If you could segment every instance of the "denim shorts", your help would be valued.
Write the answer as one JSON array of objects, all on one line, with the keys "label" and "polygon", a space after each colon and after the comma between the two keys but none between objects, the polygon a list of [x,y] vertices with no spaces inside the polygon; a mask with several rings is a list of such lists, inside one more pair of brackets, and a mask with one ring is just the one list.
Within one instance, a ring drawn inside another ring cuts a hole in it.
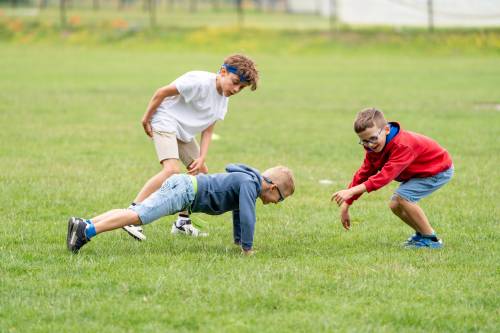
[{"label": "denim shorts", "polygon": [[195,192],[192,177],[185,174],[176,174],[167,179],[157,191],[152,194],[141,203],[129,208],[138,214],[142,224],[148,224],[164,216],[171,215],[187,209],[192,203],[195,197]]},{"label": "denim shorts", "polygon": [[423,178],[413,178],[407,181],[401,183],[400,185],[393,195],[393,199],[398,196],[408,201],[413,203],[417,202],[421,199],[429,195],[449,182],[453,176],[454,170],[453,165],[450,168],[435,175],[431,177]]}]

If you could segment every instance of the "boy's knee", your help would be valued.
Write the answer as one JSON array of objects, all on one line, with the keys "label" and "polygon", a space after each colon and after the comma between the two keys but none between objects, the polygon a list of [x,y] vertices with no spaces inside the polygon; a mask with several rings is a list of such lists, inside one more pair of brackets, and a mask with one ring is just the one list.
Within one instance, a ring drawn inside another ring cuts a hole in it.
[{"label": "boy's knee", "polygon": [[177,174],[181,172],[178,161],[174,159],[170,159],[162,161],[163,168],[163,172],[171,174]]},{"label": "boy's knee", "polygon": [[137,212],[133,211],[132,210],[133,214],[131,220],[131,224],[134,225],[142,225],[142,223],[139,216]]},{"label": "boy's knee", "polygon": [[400,201],[401,199],[397,197],[393,197],[395,198],[392,198],[388,205],[391,210],[396,213],[400,211],[401,207],[401,203]]}]

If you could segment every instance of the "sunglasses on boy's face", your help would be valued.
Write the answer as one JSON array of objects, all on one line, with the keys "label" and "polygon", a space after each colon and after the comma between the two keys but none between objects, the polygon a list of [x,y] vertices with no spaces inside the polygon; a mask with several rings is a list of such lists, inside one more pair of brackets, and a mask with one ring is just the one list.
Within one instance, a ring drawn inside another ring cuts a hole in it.
[{"label": "sunglasses on boy's face", "polygon": [[272,180],[267,177],[263,177],[264,180],[269,184],[275,185],[275,187],[277,190],[279,195],[279,199],[278,202],[282,202],[285,199],[283,195],[282,194],[282,193],[279,188]]},{"label": "sunglasses on boy's face", "polygon": [[378,141],[378,139],[383,129],[382,127],[377,134],[376,136],[373,136],[366,140],[360,140],[358,143],[361,145],[365,146],[369,146],[371,144],[376,144]]}]

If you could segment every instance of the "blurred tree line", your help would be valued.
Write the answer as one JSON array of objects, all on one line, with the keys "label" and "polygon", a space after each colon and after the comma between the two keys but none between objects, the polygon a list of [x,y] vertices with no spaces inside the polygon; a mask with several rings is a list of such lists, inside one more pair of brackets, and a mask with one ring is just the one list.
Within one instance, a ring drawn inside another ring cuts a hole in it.
[{"label": "blurred tree line", "polygon": [[38,7],[42,9],[49,7],[61,6],[61,4],[67,8],[92,8],[97,11],[103,7],[109,8],[126,9],[140,6],[143,10],[147,10],[152,7],[158,8],[162,6],[168,9],[186,9],[190,11],[196,11],[200,9],[207,9],[220,10],[226,8],[251,9],[259,11],[287,11],[288,7],[288,0],[0,0],[0,5],[4,6],[21,7]]},{"label": "blurred tree line", "polygon": [[156,15],[158,8],[162,7],[166,10],[170,11],[181,10],[186,10],[193,13],[199,10],[211,10],[215,11],[228,10],[235,10],[238,18],[239,26],[243,25],[245,10],[264,11],[276,11],[287,12],[289,9],[288,4],[288,0],[0,0],[0,6],[10,6],[14,8],[23,7],[35,7],[41,10],[51,7],[58,7],[60,12],[60,21],[62,26],[66,26],[66,15],[67,9],[91,8],[96,11],[98,11],[104,8],[109,9],[125,10],[141,8],[144,11],[149,13],[149,18],[151,27],[156,27]]}]

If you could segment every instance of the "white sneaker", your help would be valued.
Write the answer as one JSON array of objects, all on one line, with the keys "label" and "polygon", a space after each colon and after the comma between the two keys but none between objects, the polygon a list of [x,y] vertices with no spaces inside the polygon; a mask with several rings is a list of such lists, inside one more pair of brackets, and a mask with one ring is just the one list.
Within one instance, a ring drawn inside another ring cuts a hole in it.
[{"label": "white sneaker", "polygon": [[194,237],[204,237],[208,236],[208,233],[202,232],[198,229],[192,225],[191,221],[190,220],[178,227],[175,221],[172,225],[171,230],[171,234],[182,234]]},{"label": "white sneaker", "polygon": [[129,225],[128,226],[124,226],[122,229],[126,231],[130,236],[139,241],[145,240],[147,238],[146,237],[143,233],[143,229],[141,226]]}]

